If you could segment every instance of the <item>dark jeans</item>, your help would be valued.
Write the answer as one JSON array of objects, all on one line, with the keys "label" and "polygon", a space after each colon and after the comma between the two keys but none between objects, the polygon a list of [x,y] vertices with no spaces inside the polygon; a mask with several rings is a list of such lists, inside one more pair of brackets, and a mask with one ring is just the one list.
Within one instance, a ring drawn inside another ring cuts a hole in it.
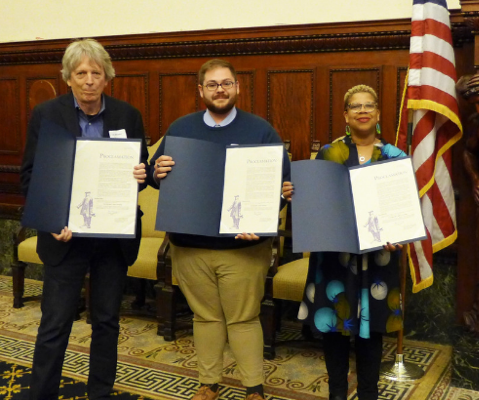
[{"label": "dark jeans", "polygon": [[88,380],[88,391],[90,400],[108,397],[115,380],[117,360],[117,347],[119,331],[119,312],[127,271],[127,267],[117,240],[111,239],[97,239],[73,238],[72,247],[60,265],[55,266],[45,265],[45,273],[41,307],[42,315],[35,346],[31,382],[30,400],[57,400],[64,357],[70,333],[77,309],[86,272],[90,271],[90,304],[92,327],[90,354],[90,368]]},{"label": "dark jeans", "polygon": [[[370,339],[364,339],[357,336],[355,340],[356,360],[356,364],[358,384],[357,391],[359,400],[378,400],[378,387],[379,375],[382,353],[382,333],[371,332]],[[323,338],[325,359],[329,377],[329,391],[331,397],[335,396],[339,399],[347,400],[349,363],[350,340],[350,336],[344,336],[340,333],[324,333]]]}]

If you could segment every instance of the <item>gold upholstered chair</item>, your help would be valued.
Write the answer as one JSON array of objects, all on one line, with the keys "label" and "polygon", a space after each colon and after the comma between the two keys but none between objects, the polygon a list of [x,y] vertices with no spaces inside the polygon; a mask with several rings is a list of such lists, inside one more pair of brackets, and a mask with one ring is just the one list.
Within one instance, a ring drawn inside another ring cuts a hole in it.
[{"label": "gold upholstered chair", "polygon": [[11,265],[12,275],[13,297],[13,308],[20,308],[24,306],[24,301],[29,300],[23,297],[24,293],[24,288],[25,270],[29,263],[42,265],[43,264],[36,251],[37,239],[36,235],[26,239],[27,229],[22,227],[17,233],[14,238],[14,248],[13,261]]},{"label": "gold upholstered chair", "polygon": [[[279,235],[275,239],[273,247],[273,257],[271,266],[269,270],[265,287],[265,296],[262,303],[262,307],[261,318],[263,327],[264,339],[264,358],[271,359],[275,357],[275,343],[276,333],[281,327],[281,307],[283,300],[297,302],[301,302],[303,298],[303,294],[308,272],[309,259],[310,253],[303,253],[302,258],[284,264],[280,264],[280,260],[283,256],[284,242],[285,236],[289,236],[292,234],[287,229],[287,213],[288,205],[281,210],[280,216]],[[313,141],[311,148],[310,159],[314,160],[320,149],[320,141]],[[284,143],[291,159],[291,153],[289,153],[290,143]]]}]

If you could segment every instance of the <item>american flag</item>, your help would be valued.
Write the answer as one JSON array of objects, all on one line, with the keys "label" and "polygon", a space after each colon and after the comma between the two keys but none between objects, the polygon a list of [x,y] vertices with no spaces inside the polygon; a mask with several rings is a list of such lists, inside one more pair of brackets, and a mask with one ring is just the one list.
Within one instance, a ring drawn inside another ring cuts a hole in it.
[{"label": "american flag", "polygon": [[413,136],[411,146],[411,154],[421,199],[421,207],[428,236],[426,240],[412,243],[408,247],[410,269],[413,282],[413,293],[433,285],[433,254],[453,243],[457,236],[454,195],[451,177],[451,146],[461,138],[462,130],[455,90],[456,75],[454,53],[448,9],[445,0],[414,0],[413,7],[409,68],[397,137],[397,146],[406,151],[406,142],[408,118],[408,112],[412,110]]}]

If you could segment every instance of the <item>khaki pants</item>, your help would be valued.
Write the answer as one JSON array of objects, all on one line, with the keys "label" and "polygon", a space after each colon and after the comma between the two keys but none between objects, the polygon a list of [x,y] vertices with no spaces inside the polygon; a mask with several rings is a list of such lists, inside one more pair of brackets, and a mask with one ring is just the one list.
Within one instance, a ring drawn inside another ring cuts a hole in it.
[{"label": "khaki pants", "polygon": [[227,250],[216,250],[189,248],[171,246],[173,272],[194,314],[194,341],[197,354],[200,383],[213,384],[222,381],[223,353],[227,339],[242,377],[243,385],[249,387],[255,386],[263,383],[263,335],[259,318],[260,304],[264,294],[264,284],[271,258],[271,240],[244,249]]}]

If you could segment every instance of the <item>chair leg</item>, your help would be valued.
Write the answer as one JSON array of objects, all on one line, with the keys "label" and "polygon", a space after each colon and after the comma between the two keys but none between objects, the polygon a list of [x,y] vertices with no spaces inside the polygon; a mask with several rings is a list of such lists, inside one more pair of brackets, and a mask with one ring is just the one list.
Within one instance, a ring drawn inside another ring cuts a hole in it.
[{"label": "chair leg", "polygon": [[163,321],[163,339],[169,342],[176,340],[176,306],[178,295],[178,288],[175,286],[165,286],[161,291],[160,295],[163,311],[162,309]]},{"label": "chair leg", "polygon": [[274,359],[276,355],[275,350],[276,327],[277,325],[276,305],[274,299],[264,299],[261,306],[261,319],[263,331],[264,341],[264,358],[269,360]]},{"label": "chair leg", "polygon": [[12,272],[13,294],[14,299],[13,302],[13,308],[20,308],[24,306],[23,300],[24,290],[25,269],[27,264],[21,261],[15,261],[11,266]]}]

